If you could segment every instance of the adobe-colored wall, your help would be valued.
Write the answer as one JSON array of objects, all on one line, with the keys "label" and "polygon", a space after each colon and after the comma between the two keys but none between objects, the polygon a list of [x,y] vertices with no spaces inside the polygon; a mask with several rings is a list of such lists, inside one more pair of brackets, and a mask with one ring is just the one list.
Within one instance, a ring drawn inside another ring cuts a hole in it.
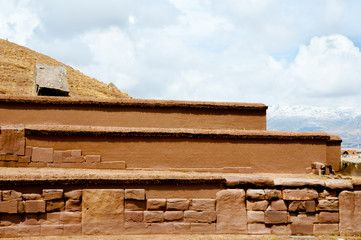
[{"label": "adobe-colored wall", "polygon": [[83,155],[100,154],[103,162],[114,161],[125,161],[128,168],[213,168],[236,167],[252,167],[253,172],[268,172],[301,173],[305,173],[307,167],[310,167],[312,162],[317,162],[326,163],[326,144],[324,140],[287,140],[264,140],[260,139],[250,140],[201,139],[181,138],[134,137],[90,137],[68,136],[27,136],[26,141],[27,146],[50,148],[57,150],[81,149]]},{"label": "adobe-colored wall", "polygon": [[46,98],[42,97],[32,98],[13,98],[7,99],[0,96],[0,125],[13,124],[49,124],[72,125],[101,126],[136,127],[169,128],[194,128],[256,130],[266,130],[266,112],[267,106],[260,104],[234,103],[195,102],[187,101],[138,100],[90,100],[84,99],[80,100],[56,98]]},{"label": "adobe-colored wall", "polygon": [[327,142],[327,159],[326,163],[329,165],[331,165],[333,170],[335,171],[339,171],[340,170],[341,158],[340,151],[341,153],[341,144],[342,140],[337,136],[333,135],[331,135],[331,139],[328,141]]}]

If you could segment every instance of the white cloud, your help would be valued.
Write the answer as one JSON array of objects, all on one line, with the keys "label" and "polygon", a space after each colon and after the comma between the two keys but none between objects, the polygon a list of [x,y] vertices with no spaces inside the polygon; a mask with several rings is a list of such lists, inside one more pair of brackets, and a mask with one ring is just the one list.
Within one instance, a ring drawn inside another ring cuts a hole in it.
[{"label": "white cloud", "polygon": [[0,12],[0,37],[17,43],[23,45],[27,42],[28,39],[32,37],[35,28],[39,26],[40,22],[36,14],[32,13],[28,8],[28,1],[14,1],[0,0],[1,11]]},{"label": "white cloud", "polygon": [[341,35],[329,35],[331,36],[313,37],[308,45],[302,45],[296,58],[288,70],[288,76],[292,78],[297,89],[294,90],[296,95],[315,98],[325,98],[346,97],[360,95],[361,91],[361,52],[349,39]]}]

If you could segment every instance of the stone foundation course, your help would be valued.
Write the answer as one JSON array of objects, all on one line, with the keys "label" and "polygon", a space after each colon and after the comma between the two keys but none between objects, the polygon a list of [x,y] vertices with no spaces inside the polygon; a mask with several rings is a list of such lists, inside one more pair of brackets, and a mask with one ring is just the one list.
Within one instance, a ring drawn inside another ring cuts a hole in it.
[{"label": "stone foundation course", "polygon": [[[172,189],[166,184],[160,187],[156,180],[150,181],[144,186],[129,182],[130,188],[120,182],[113,181],[110,185],[93,186],[89,189],[86,185],[72,184],[70,179],[61,189],[59,186],[42,188],[29,182],[14,181],[13,189],[1,181],[0,222],[0,237],[38,236],[65,235],[111,235],[134,234],[211,234],[294,235],[361,235],[360,221],[361,197],[360,185],[357,181],[337,180],[283,179],[247,178],[241,177],[237,180],[227,181],[219,179],[221,190],[214,189],[212,194],[205,195],[197,190],[189,190],[195,182],[183,180],[178,190]],[[176,197],[178,191],[188,191],[187,195]],[[152,188],[158,188],[157,194],[152,193]],[[173,179],[173,183],[181,180]],[[207,183],[202,187],[207,188]]]}]

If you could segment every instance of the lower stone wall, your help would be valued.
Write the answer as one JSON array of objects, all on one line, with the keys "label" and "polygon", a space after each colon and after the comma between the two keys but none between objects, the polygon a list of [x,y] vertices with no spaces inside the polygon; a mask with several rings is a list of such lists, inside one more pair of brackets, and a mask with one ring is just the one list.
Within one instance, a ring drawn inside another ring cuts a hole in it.
[{"label": "lower stone wall", "polygon": [[[330,234],[335,235],[361,235],[360,219],[361,193],[350,181],[338,180],[306,180],[302,182],[294,180],[275,181],[272,187],[262,185],[244,186],[239,185],[219,190],[214,198],[200,198],[195,191],[193,197],[186,198],[148,197],[147,193],[151,186],[131,188],[113,186],[89,189],[85,186],[81,187],[47,188],[30,192],[26,187],[2,190],[0,205],[0,237],[9,237],[51,235],[155,234],[189,234],[193,233],[210,234],[229,234],[316,235]],[[180,189],[172,191],[183,191]]]}]

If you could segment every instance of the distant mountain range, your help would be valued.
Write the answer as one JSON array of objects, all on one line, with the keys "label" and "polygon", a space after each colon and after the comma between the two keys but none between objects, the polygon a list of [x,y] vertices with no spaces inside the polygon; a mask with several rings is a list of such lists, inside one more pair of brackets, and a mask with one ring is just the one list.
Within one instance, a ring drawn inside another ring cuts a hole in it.
[{"label": "distant mountain range", "polygon": [[315,132],[326,132],[330,134],[334,134],[339,136],[343,139],[342,146],[344,148],[358,148],[358,132],[360,135],[360,148],[361,146],[361,126],[357,126],[359,122],[361,125],[361,109],[349,108],[348,107],[340,108],[315,107],[309,106],[288,106],[274,105],[268,107],[267,114],[267,130],[288,131]]}]

